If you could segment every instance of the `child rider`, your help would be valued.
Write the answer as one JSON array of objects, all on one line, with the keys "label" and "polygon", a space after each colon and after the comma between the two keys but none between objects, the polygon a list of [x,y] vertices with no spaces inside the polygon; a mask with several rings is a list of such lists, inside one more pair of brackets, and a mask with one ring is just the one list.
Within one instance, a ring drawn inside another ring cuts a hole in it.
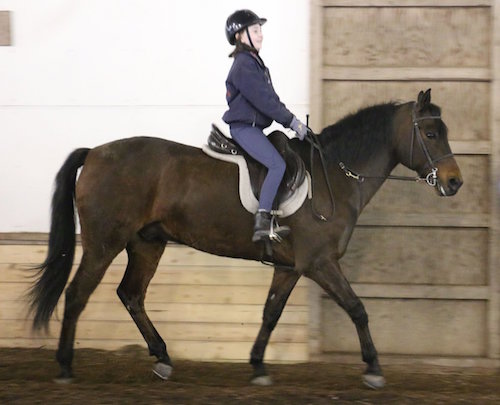
[{"label": "child rider", "polygon": [[[235,45],[235,49],[230,55],[234,60],[226,81],[226,97],[229,108],[223,115],[223,120],[229,125],[232,138],[251,156],[266,167],[268,171],[260,191],[259,207],[255,217],[254,233],[252,238],[253,242],[264,240],[269,238],[271,230],[271,212],[273,203],[286,168],[285,161],[263,132],[263,129],[271,125],[275,121],[295,131],[299,139],[303,140],[307,133],[307,127],[292,114],[280,100],[273,87],[269,71],[259,55],[262,45],[263,37],[261,27],[267,20],[259,17],[253,12],[249,10],[238,10],[229,16],[226,22],[226,37],[231,45]],[[283,234],[290,232],[288,227],[282,226],[274,229],[274,233]]]}]

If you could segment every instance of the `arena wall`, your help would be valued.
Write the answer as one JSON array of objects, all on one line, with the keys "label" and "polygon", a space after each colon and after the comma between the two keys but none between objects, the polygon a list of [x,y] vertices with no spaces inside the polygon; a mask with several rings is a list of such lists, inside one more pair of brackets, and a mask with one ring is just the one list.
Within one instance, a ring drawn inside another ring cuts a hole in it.
[{"label": "arena wall", "polygon": [[[465,356],[478,359],[499,359],[499,318],[498,235],[499,227],[499,91],[499,1],[409,1],[385,0],[359,1],[325,0],[312,2],[311,21],[312,38],[311,99],[312,124],[317,130],[364,106],[390,101],[415,101],[419,91],[432,87],[432,101],[442,107],[442,116],[448,127],[450,143],[463,174],[464,184],[456,197],[440,198],[426,186],[403,182],[386,182],[362,215],[345,258],[341,263],[355,290],[363,300],[370,316],[372,334],[378,350],[382,355],[415,355],[446,359],[455,356]],[[311,354],[323,359],[328,355],[356,353],[359,347],[354,327],[348,318],[318,289],[311,304],[317,326]],[[399,166],[394,174],[408,175],[411,171]]]}]

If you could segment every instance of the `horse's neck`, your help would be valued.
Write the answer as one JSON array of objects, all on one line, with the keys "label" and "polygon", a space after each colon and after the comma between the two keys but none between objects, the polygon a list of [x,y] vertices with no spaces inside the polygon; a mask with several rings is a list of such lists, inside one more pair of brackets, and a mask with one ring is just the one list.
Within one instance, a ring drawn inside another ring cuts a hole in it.
[{"label": "horse's neck", "polygon": [[361,206],[363,209],[384,183],[387,178],[397,165],[401,163],[398,157],[399,153],[397,152],[399,140],[405,138],[411,131],[411,103],[400,105],[393,119],[393,128],[388,140],[389,141],[385,147],[380,148],[377,152],[372,154],[369,159],[363,162],[358,162],[362,174],[366,176],[380,176],[380,178],[374,178],[363,182],[360,187],[361,195]]},{"label": "horse's neck", "polygon": [[[383,152],[374,156],[371,160],[366,162],[362,167],[360,174],[368,177],[360,183],[360,206],[361,210],[366,206],[381,187],[385,181],[387,177],[396,166],[397,162]],[[374,178],[370,178],[370,176],[374,176]]]},{"label": "horse's neck", "polygon": [[373,152],[370,156],[363,159],[358,159],[352,162],[352,166],[360,174],[368,178],[381,177],[379,178],[387,177],[399,162],[394,157],[394,152],[390,148],[384,147],[380,147],[379,149]]}]

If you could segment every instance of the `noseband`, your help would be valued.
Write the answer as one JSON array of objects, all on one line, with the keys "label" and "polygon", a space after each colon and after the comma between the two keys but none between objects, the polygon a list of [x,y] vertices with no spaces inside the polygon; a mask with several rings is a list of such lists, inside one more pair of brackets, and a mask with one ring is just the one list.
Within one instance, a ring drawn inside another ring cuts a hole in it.
[{"label": "noseband", "polygon": [[417,140],[422,149],[427,160],[427,164],[431,170],[425,178],[419,178],[423,180],[424,179],[427,184],[433,187],[437,185],[437,175],[438,169],[435,165],[435,163],[446,158],[453,156],[453,153],[446,154],[436,159],[432,159],[428,149],[423,139],[419,125],[419,122],[426,120],[433,119],[441,119],[441,115],[434,116],[432,115],[428,116],[416,117],[416,103],[414,103],[412,110],[412,132],[410,148],[410,162],[409,166],[412,167],[413,165],[413,153],[415,138],[417,138]]}]

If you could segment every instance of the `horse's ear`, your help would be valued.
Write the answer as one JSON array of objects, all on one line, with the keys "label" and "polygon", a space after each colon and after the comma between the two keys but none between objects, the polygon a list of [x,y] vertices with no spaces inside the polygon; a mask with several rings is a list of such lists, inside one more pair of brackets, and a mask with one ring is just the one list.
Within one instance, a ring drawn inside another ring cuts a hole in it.
[{"label": "horse's ear", "polygon": [[422,109],[430,104],[431,100],[431,89],[429,88],[425,93],[422,91],[421,90],[418,96],[417,107],[418,110],[422,110]]}]

